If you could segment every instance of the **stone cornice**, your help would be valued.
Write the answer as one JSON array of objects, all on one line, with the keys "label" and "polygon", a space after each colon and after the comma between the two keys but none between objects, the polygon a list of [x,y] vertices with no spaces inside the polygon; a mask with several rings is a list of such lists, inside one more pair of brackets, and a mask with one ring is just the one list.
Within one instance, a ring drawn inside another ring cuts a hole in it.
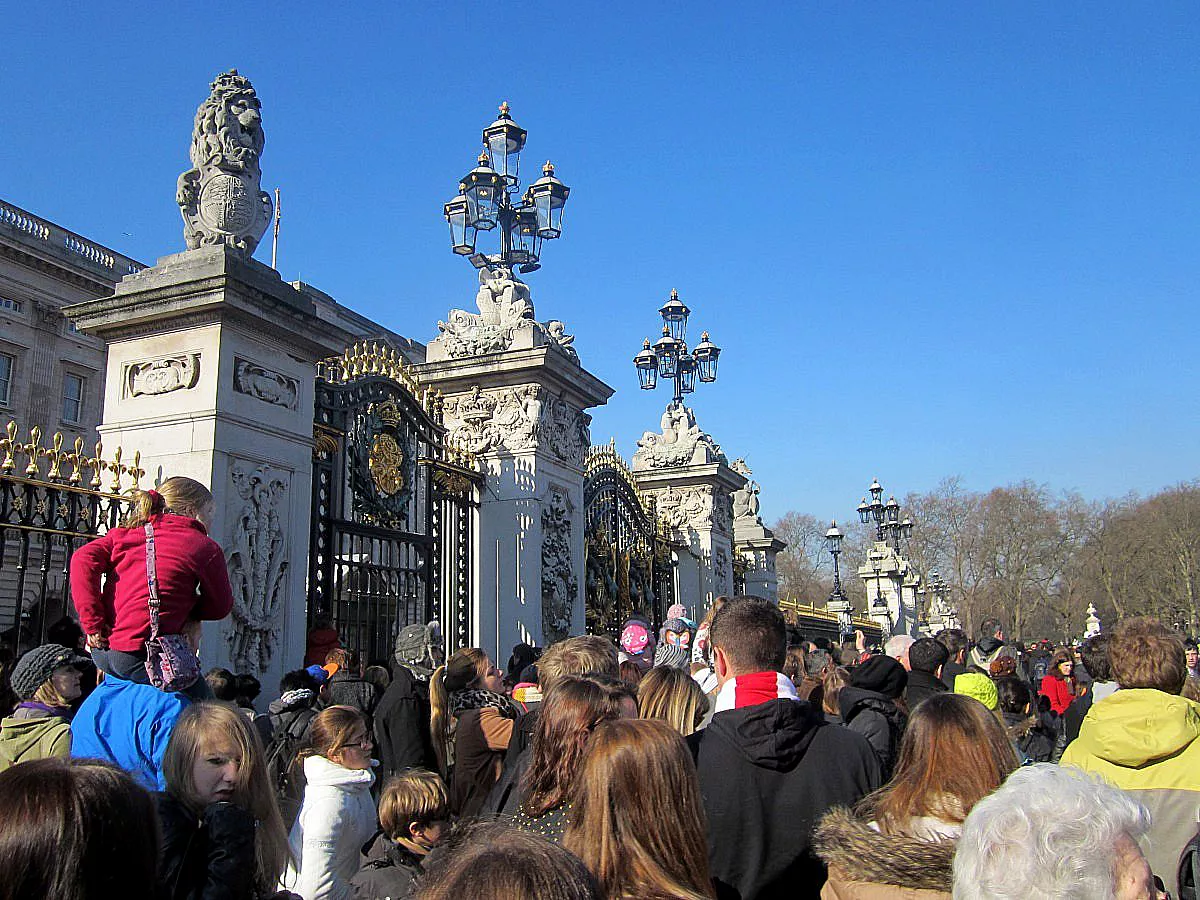
[{"label": "stone cornice", "polygon": [[112,296],[65,307],[64,312],[81,329],[110,341],[161,332],[163,319],[170,319],[172,326],[191,327],[225,321],[240,322],[300,350],[304,355],[319,358],[341,352],[355,336],[315,315],[313,301],[279,278],[277,272],[255,261],[238,259],[224,247],[210,247],[162,258],[156,266],[123,279]]},{"label": "stone cornice", "polygon": [[544,346],[530,349],[512,350],[473,357],[425,362],[414,367],[421,381],[437,387],[446,395],[468,392],[475,383],[487,389],[536,383],[582,409],[603,405],[615,393],[614,389],[554,348]]}]

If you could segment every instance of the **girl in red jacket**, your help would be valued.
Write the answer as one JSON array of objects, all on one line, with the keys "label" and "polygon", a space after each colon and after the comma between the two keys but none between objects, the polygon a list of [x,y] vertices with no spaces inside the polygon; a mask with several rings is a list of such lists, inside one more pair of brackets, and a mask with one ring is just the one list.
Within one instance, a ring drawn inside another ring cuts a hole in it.
[{"label": "girl in red jacket", "polygon": [[1050,700],[1051,709],[1058,715],[1063,715],[1077,693],[1077,683],[1073,674],[1074,660],[1072,651],[1068,648],[1060,648],[1053,655],[1048,673],[1042,680],[1039,692]]},{"label": "girl in red jacket", "polygon": [[97,668],[123,679],[147,684],[145,641],[150,637],[149,591],[146,564],[146,523],[153,525],[160,611],[160,634],[186,634],[197,644],[200,620],[221,620],[232,610],[233,598],[222,550],[208,535],[206,526],[213,514],[213,498],[207,487],[187,477],[171,477],[154,490],[136,492],[130,516],[119,526],[78,549],[70,559],[71,593]]}]

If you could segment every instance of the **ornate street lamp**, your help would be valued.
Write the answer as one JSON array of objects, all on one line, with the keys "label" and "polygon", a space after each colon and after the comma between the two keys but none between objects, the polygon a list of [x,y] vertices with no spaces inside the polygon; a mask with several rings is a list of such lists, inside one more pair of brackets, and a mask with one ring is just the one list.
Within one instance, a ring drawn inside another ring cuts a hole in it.
[{"label": "ornate street lamp", "polygon": [[910,517],[900,520],[901,507],[894,496],[889,497],[886,503],[882,501],[883,489],[876,478],[869,487],[870,501],[863,497],[857,509],[861,524],[875,523],[877,540],[886,542],[899,552],[901,540],[907,540],[911,537],[914,525]]},{"label": "ornate street lamp", "polygon": [[[503,103],[497,119],[483,130],[483,149],[476,166],[461,180],[460,195],[444,205],[444,213],[451,230],[452,249],[457,254],[467,256],[476,268],[495,265],[525,273],[539,269],[543,241],[561,237],[563,212],[571,189],[554,176],[554,166],[547,160],[541,177],[532,183],[518,202],[513,202],[520,192],[518,172],[520,155],[525,146],[528,133],[511,119],[508,104]],[[478,233],[499,230],[499,250],[495,253],[476,252]]]},{"label": "ornate street lamp", "polygon": [[842,590],[840,579],[839,558],[844,535],[838,528],[835,520],[825,534],[825,544],[826,548],[833,558],[834,572],[834,579],[833,588],[827,602],[827,609],[838,615],[839,633],[842,637],[853,636],[852,605]]},{"label": "ornate street lamp", "polygon": [[686,340],[686,329],[690,310],[679,298],[677,291],[673,289],[667,302],[658,310],[664,321],[661,337],[651,345],[649,338],[645,340],[642,350],[634,357],[641,388],[651,390],[655,388],[659,378],[672,381],[674,385],[673,405],[681,405],[683,395],[694,392],[697,380],[707,383],[715,382],[717,375],[717,359],[722,350],[710,341],[708,331],[703,332],[701,343],[693,350],[689,350]]}]

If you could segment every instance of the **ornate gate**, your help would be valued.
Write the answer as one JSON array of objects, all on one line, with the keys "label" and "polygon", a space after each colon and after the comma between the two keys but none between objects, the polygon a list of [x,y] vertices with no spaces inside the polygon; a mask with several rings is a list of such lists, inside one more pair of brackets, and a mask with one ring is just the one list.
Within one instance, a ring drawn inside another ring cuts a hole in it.
[{"label": "ornate gate", "polygon": [[358,651],[366,661],[390,661],[396,633],[407,624],[441,621],[448,652],[470,643],[475,507],[480,476],[473,456],[448,444],[441,422],[440,396],[420,387],[395,350],[373,344],[360,344],[317,367],[312,528],[310,545],[308,627],[325,620],[337,628],[344,644]]},{"label": "ornate gate", "polygon": [[656,627],[661,622],[674,594],[669,544],[660,532],[652,501],[641,496],[625,463],[611,445],[592,448],[586,463],[584,491],[585,523],[586,621],[588,633],[607,633],[616,638],[624,621],[635,612],[645,614]]}]

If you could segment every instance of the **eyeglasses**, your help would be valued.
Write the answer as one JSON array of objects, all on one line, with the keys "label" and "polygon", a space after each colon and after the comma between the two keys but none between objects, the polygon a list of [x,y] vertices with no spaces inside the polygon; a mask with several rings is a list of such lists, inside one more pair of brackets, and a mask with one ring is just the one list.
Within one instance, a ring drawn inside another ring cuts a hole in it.
[{"label": "eyeglasses", "polygon": [[347,748],[357,748],[365,750],[374,746],[371,736],[365,736],[356,742],[349,742],[344,746]]}]

